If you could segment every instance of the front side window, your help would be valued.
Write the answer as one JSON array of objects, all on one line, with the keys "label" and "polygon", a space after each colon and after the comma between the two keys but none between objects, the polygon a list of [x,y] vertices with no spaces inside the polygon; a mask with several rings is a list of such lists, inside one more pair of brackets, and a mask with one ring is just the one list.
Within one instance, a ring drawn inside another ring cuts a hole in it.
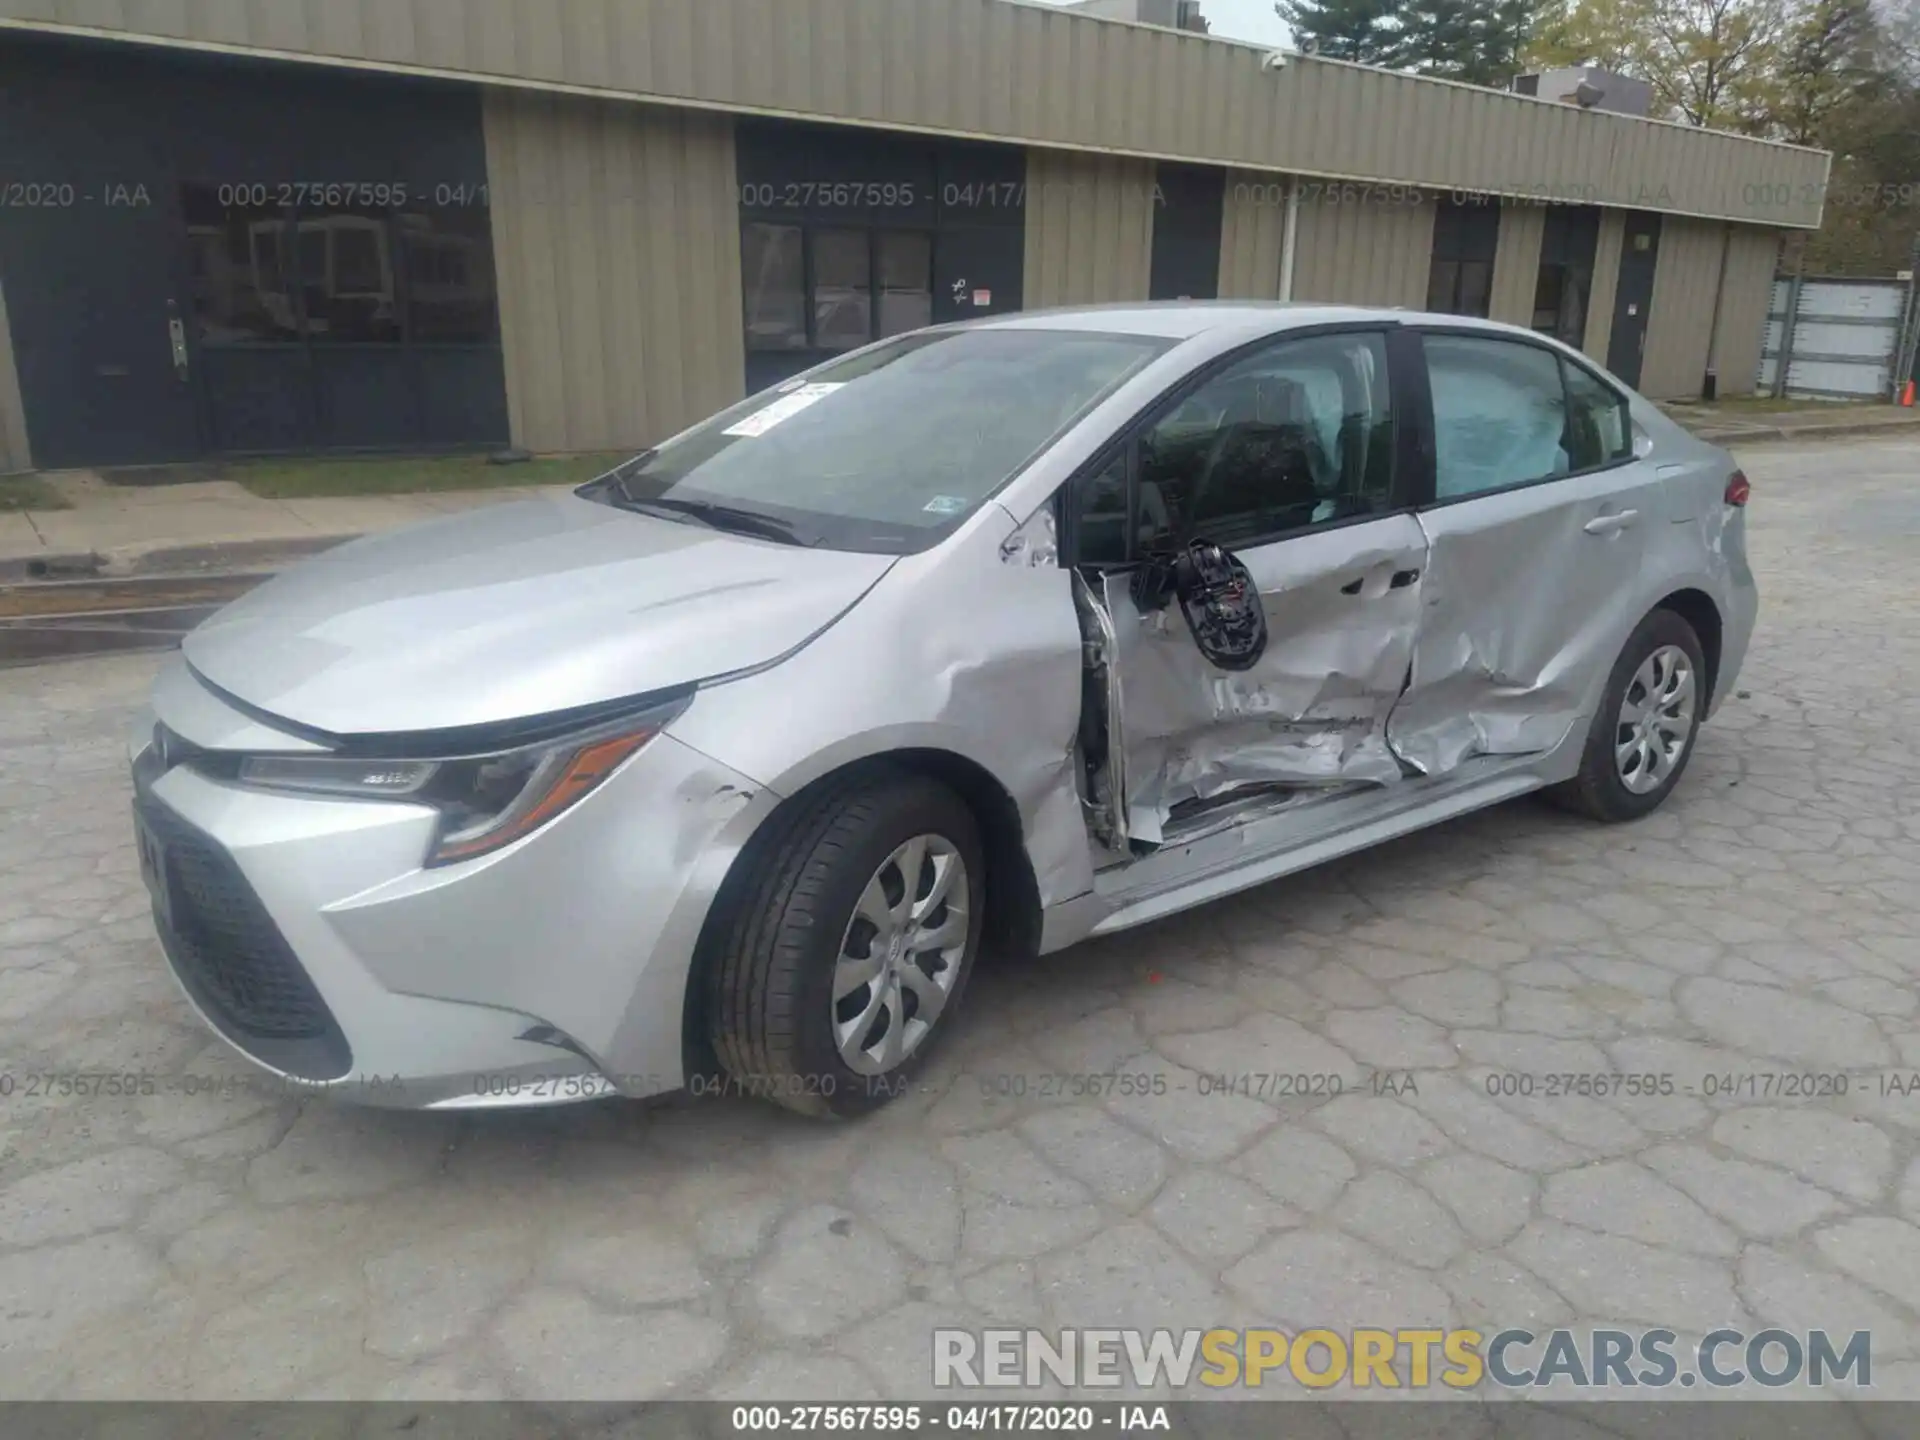
[{"label": "front side window", "polygon": [[1283,341],[1235,363],[1208,381],[1138,439],[1137,537],[1129,559],[1149,549],[1173,547],[1201,538],[1227,546],[1246,545],[1296,530],[1383,511],[1390,506],[1393,446],[1386,351],[1378,333],[1352,333]]},{"label": "front side window", "polygon": [[603,502],[796,543],[884,553],[910,553],[933,544],[977,509],[1073,423],[1171,344],[1156,338],[1090,332],[986,329],[912,334],[836,362],[752,398],[617,469],[584,493]]},{"label": "front side window", "polygon": [[1575,467],[1569,452],[1567,397],[1558,356],[1541,346],[1499,339],[1429,334],[1423,338],[1431,386],[1435,433],[1436,499],[1445,500],[1491,492],[1571,472]]}]

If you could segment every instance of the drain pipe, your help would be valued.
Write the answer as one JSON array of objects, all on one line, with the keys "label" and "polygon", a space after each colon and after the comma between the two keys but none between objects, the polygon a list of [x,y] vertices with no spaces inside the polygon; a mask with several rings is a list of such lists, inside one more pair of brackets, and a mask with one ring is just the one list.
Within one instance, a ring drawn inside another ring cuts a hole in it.
[{"label": "drain pipe", "polygon": [[1730,256],[1732,229],[1730,224],[1724,230],[1709,330],[1709,347],[1705,372],[1701,389],[1701,398],[1710,403],[1717,399],[1717,356],[1721,327],[1721,315]]},{"label": "drain pipe", "polygon": [[1282,247],[1280,280],[1278,299],[1284,302],[1293,300],[1297,244],[1300,186],[1299,178],[1293,177],[1288,183]]}]

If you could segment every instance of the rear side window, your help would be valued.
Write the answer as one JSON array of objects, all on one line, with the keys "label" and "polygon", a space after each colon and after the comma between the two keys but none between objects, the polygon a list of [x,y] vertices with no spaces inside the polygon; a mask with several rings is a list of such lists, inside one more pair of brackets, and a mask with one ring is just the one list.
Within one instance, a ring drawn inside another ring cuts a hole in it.
[{"label": "rear side window", "polygon": [[1631,425],[1627,400],[1583,368],[1562,358],[1568,402],[1568,445],[1574,470],[1594,469],[1631,458]]},{"label": "rear side window", "polygon": [[1436,500],[1458,499],[1570,473],[1574,466],[1567,449],[1567,396],[1557,356],[1542,347],[1503,339],[1429,334],[1424,339],[1432,396],[1435,430]]}]

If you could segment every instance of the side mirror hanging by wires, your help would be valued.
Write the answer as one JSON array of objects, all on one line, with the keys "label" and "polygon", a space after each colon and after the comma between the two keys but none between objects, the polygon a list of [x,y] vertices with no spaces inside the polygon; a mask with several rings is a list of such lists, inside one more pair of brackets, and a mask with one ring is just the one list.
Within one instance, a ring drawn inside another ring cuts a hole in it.
[{"label": "side mirror hanging by wires", "polygon": [[1244,565],[1222,546],[1197,538],[1179,552],[1157,552],[1149,556],[1134,575],[1130,593],[1141,613],[1156,613],[1177,598],[1199,650],[1211,664],[1233,673],[1251,669],[1265,653],[1268,635],[1263,605],[1257,586]]}]

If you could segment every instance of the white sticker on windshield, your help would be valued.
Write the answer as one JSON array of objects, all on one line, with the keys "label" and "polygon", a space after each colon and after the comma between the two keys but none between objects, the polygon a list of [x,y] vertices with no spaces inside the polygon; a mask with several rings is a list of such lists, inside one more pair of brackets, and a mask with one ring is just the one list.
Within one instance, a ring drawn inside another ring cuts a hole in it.
[{"label": "white sticker on windshield", "polygon": [[773,428],[814,405],[842,387],[841,383],[812,383],[801,386],[722,432],[729,437],[758,438]]},{"label": "white sticker on windshield", "polygon": [[939,515],[955,515],[965,511],[969,503],[965,497],[941,495],[932,498],[923,508],[923,512]]}]

